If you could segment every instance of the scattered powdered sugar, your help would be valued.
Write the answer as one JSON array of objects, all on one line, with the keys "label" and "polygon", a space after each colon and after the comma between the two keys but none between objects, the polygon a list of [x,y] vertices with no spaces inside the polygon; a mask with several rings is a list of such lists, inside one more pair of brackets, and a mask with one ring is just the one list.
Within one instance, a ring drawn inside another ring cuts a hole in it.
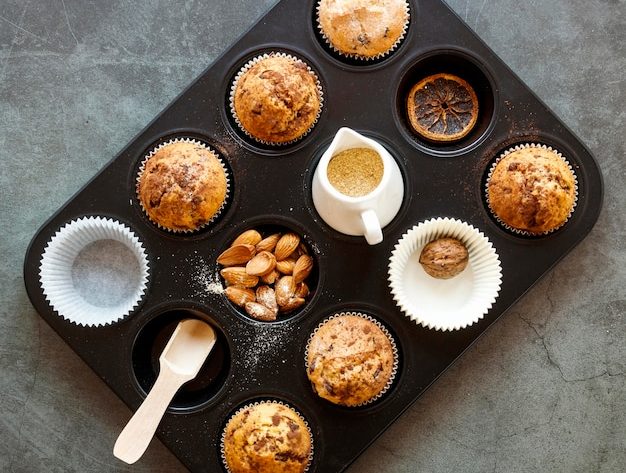
[{"label": "scattered powdered sugar", "polygon": [[221,282],[219,274],[219,270],[215,265],[211,266],[208,260],[200,256],[196,252],[196,256],[191,257],[185,270],[189,272],[189,282],[194,285],[195,291],[193,297],[205,298],[217,295],[222,295],[224,292],[224,288]]}]

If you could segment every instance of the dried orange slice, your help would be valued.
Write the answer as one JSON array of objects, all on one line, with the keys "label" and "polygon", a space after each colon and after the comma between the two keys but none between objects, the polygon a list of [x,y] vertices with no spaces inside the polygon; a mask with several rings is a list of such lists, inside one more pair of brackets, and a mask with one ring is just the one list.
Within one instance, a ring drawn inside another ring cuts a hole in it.
[{"label": "dried orange slice", "polygon": [[419,134],[429,140],[441,142],[449,142],[458,140],[466,136],[472,129],[476,123],[478,116],[478,98],[472,87],[463,79],[455,75],[444,73],[439,73],[425,78],[412,87],[407,100],[408,115],[412,128]]}]

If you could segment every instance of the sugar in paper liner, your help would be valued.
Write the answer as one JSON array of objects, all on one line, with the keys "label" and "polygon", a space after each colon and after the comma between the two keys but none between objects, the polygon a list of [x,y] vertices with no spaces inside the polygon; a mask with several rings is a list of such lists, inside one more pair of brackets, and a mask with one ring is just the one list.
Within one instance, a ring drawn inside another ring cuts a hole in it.
[{"label": "sugar in paper liner", "polygon": [[[126,226],[110,218],[91,216],[74,220],[60,228],[47,244],[40,262],[40,282],[43,293],[53,310],[66,320],[81,326],[103,326],[119,321],[130,314],[143,298],[147,287],[149,275],[149,266],[146,252],[137,236]],[[121,243],[133,253],[137,260],[140,273],[137,282],[131,293],[114,305],[105,307],[97,306],[84,299],[75,288],[72,275],[73,265],[80,252],[90,244],[101,240],[113,240]]]},{"label": "sugar in paper liner", "polygon": [[[437,218],[422,222],[405,233],[396,245],[389,262],[389,279],[392,295],[397,304],[407,317],[427,328],[444,331],[460,330],[477,322],[485,316],[497,299],[502,281],[502,270],[500,260],[494,247],[484,234],[469,224],[456,219],[444,218]],[[466,246],[469,254],[469,260],[466,269],[456,277],[447,280],[435,279],[426,273],[419,262],[420,254],[425,245],[432,241],[444,237],[456,238]]]}]

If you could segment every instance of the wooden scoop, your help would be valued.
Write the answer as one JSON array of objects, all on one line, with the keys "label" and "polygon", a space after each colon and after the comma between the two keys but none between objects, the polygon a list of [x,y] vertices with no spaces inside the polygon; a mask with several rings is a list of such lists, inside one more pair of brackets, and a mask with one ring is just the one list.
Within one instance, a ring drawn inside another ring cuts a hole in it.
[{"label": "wooden scoop", "polygon": [[161,419],[175,394],[183,384],[195,378],[214,345],[216,340],[215,332],[207,323],[193,319],[180,321],[159,358],[160,366],[160,372],[149,394],[118,437],[113,450],[114,456],[129,464],[135,463],[143,454],[147,448],[154,434]]}]

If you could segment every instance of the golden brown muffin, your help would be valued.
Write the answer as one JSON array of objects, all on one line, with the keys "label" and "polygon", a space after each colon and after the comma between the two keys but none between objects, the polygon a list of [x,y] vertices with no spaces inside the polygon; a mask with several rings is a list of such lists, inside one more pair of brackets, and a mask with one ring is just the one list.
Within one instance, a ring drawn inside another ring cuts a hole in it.
[{"label": "golden brown muffin", "polygon": [[419,261],[426,273],[435,278],[440,279],[451,279],[464,271],[467,266],[469,259],[469,254],[467,249],[463,243],[454,238],[439,238],[427,244],[420,253]]},{"label": "golden brown muffin", "polygon": [[320,112],[322,104],[316,76],[305,63],[292,57],[279,54],[271,54],[259,60],[241,74],[236,83],[232,98],[232,106],[235,116],[243,130],[257,140],[273,144],[284,144],[298,139],[307,134],[315,123]]},{"label": "golden brown muffin", "polygon": [[274,402],[264,402],[246,407],[233,416],[229,421],[225,429],[223,440],[224,461],[230,473],[301,473],[306,471],[312,451],[312,441],[310,432],[306,424],[297,413],[287,406]]},{"label": "golden brown muffin", "polygon": [[198,143],[182,141],[165,145],[148,158],[137,184],[138,197],[142,206],[151,220],[162,227],[174,231],[193,231],[208,223],[220,210],[226,198],[227,192],[227,177],[224,168],[215,153]]},{"label": "golden brown muffin", "polygon": [[385,391],[395,373],[395,355],[392,342],[376,323],[356,315],[344,314],[328,320],[319,327],[309,342],[307,360],[307,374],[314,390],[319,396],[336,404],[348,406],[357,406],[372,400]]},{"label": "golden brown muffin", "polygon": [[406,26],[409,20],[408,6],[406,0],[321,0],[318,4],[318,21],[322,34],[334,49],[345,55],[367,59],[379,57],[393,50],[399,41],[404,35]]},{"label": "golden brown muffin", "polygon": [[452,142],[463,138],[470,133],[477,121],[479,107],[477,95],[471,85],[463,79],[452,74],[440,73],[426,77],[413,86],[407,98],[407,110],[410,123],[413,130],[425,138],[436,142]]},{"label": "golden brown muffin", "polygon": [[566,222],[576,203],[576,186],[575,177],[568,165],[555,150],[544,147],[531,145],[517,149],[509,153],[497,163],[488,182],[488,199],[490,210],[505,224],[515,229],[536,234],[541,234],[557,229]]}]

